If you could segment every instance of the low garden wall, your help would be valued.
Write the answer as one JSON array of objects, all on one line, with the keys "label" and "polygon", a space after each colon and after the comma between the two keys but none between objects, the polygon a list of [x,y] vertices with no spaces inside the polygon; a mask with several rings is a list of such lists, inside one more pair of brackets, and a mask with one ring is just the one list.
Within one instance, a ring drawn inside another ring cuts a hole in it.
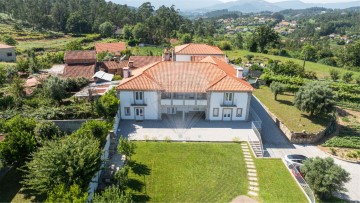
[{"label": "low garden wall", "polygon": [[60,130],[69,134],[73,133],[75,131],[80,128],[83,123],[90,120],[102,120],[100,119],[76,119],[72,120],[49,120],[55,123],[60,129]]},{"label": "low garden wall", "polygon": [[288,139],[291,143],[298,144],[312,144],[317,142],[326,136],[329,135],[335,131],[337,125],[335,116],[334,118],[328,125],[325,129],[320,131],[316,133],[309,133],[305,131],[301,132],[296,132],[292,131],[275,115],[263,104],[262,104],[260,100],[254,96],[254,97],[265,110],[271,118],[275,123]]}]

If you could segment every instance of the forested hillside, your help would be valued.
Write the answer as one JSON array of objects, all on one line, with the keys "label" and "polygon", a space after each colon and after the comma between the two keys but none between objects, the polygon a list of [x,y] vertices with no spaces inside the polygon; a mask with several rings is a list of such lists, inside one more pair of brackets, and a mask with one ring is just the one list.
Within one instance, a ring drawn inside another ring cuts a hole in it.
[{"label": "forested hillside", "polygon": [[0,11],[9,14],[13,18],[21,21],[22,24],[41,30],[52,30],[67,33],[79,34],[90,33],[99,33],[101,25],[105,23],[114,27],[124,28],[123,33],[128,40],[133,39],[139,42],[143,42],[159,44],[166,40],[176,36],[177,32],[181,34],[188,33],[204,36],[212,35],[215,31],[214,25],[201,20],[193,22],[185,18],[179,14],[175,7],[167,7],[163,6],[156,10],[150,3],[145,3],[136,9],[125,5],[116,4],[102,0],[33,0],[29,1],[23,0],[0,0]]}]

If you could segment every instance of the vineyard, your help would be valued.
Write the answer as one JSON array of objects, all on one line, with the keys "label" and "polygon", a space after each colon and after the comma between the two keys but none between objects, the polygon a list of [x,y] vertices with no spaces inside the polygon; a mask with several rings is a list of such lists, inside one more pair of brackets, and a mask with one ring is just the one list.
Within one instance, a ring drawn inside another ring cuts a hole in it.
[{"label": "vineyard", "polygon": [[330,147],[336,147],[347,148],[360,149],[360,125],[349,125],[351,126],[346,126],[342,127],[338,135],[332,138],[324,143],[323,146]]}]

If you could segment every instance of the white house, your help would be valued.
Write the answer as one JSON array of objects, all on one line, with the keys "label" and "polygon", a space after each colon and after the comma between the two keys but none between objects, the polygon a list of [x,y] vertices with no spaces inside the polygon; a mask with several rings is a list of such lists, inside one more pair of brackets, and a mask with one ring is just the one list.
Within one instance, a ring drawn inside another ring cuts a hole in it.
[{"label": "white house", "polygon": [[172,54],[172,60],[175,61],[192,61],[196,62],[201,60],[208,56],[212,56],[218,58],[224,59],[226,61],[227,59],[224,53],[217,47],[204,44],[195,44],[189,43],[191,44],[186,44],[178,46],[175,47]]},{"label": "white house", "polygon": [[117,88],[119,98],[121,102],[119,111],[121,115],[121,119],[140,120],[159,120],[166,116],[178,116],[186,119],[188,115],[201,114],[204,119],[213,121],[217,120],[230,121],[243,121],[248,120],[249,114],[250,101],[253,89],[251,85],[242,79],[242,75],[241,70],[236,70],[222,59],[213,56],[209,56],[198,62],[164,61],[155,62],[144,67],[129,72],[130,77],[123,79]]},{"label": "white house", "polygon": [[3,44],[0,44],[0,61],[11,62],[16,62],[16,57],[15,48],[16,47]]}]

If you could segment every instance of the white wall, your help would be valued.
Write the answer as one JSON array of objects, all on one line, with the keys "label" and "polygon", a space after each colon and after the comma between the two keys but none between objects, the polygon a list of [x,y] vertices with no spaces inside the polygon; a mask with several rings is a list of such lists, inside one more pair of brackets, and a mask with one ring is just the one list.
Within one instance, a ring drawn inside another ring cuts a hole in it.
[{"label": "white wall", "polygon": [[[223,109],[225,108],[232,109],[232,120],[235,121],[246,120],[248,112],[248,109],[250,105],[248,104],[250,100],[248,99],[249,97],[249,93],[245,92],[235,92],[234,95],[233,101],[234,107],[230,106],[231,107],[220,107],[223,103],[224,96],[224,92],[212,92],[210,98],[209,119],[210,120],[214,120],[214,121],[218,120],[222,120],[223,113]],[[242,108],[242,116],[240,117],[236,117],[236,114],[237,108]],[[213,114],[213,109],[215,108],[219,108],[219,113],[218,117],[214,117]]]},{"label": "white wall", "polygon": [[[4,49],[0,49],[0,61],[11,62],[16,62],[16,58],[15,49],[13,48],[2,48]],[[12,53],[12,56],[8,57],[7,54],[8,53]]]},{"label": "white wall", "polygon": [[176,61],[191,61],[191,55],[176,55]]},{"label": "white wall", "polygon": [[[156,92],[144,92],[144,102],[147,106],[130,106],[135,103],[134,102],[134,92],[132,91],[121,91],[117,94],[119,95],[121,112],[121,119],[135,120],[135,112],[134,108],[139,107],[143,107],[144,109],[144,119],[159,119],[158,108],[158,93]],[[124,107],[130,107],[130,115],[125,115],[125,112]]]}]

